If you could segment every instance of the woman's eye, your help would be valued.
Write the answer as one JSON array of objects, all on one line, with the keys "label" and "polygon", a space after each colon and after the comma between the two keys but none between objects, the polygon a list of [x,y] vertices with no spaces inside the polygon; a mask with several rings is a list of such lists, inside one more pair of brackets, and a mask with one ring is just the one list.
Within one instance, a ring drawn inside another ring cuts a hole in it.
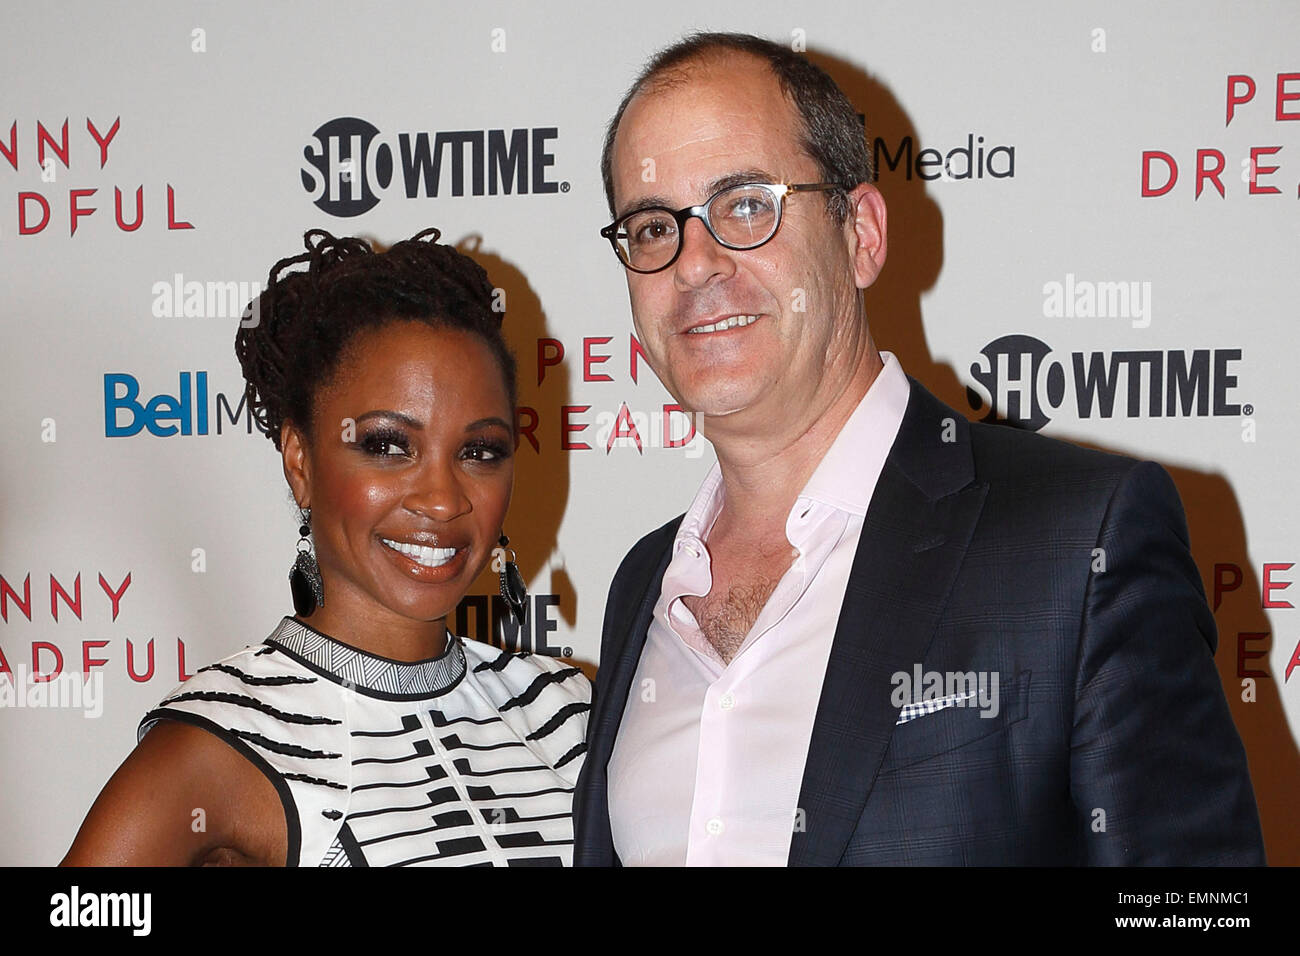
[{"label": "woman's eye", "polygon": [[509,449],[503,445],[493,442],[475,442],[466,446],[463,452],[463,457],[468,459],[487,462],[501,460],[510,456]]},{"label": "woman's eye", "polygon": [[364,437],[361,442],[361,446],[367,453],[380,457],[395,457],[409,454],[409,447],[405,437],[399,434],[390,432],[374,432]]}]

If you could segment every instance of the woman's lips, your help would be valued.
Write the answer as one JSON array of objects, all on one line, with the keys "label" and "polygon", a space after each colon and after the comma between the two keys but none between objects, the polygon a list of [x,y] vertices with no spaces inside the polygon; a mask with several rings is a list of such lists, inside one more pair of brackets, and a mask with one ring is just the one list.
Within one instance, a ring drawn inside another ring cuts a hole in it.
[{"label": "woman's lips", "polygon": [[405,576],[411,579],[432,583],[442,582],[455,578],[464,570],[469,554],[469,546],[453,547],[443,547],[418,544],[380,537],[382,548],[402,570]]},{"label": "woman's lips", "polygon": [[381,542],[390,549],[397,551],[424,567],[438,567],[446,563],[454,557],[457,552],[456,548],[442,548],[398,541],[386,538],[380,538]]}]

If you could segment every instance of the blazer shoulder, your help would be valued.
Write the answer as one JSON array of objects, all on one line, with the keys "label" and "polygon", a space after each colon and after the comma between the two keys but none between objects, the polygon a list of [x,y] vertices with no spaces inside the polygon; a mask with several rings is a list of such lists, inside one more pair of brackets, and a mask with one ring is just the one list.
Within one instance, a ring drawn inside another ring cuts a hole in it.
[{"label": "blazer shoulder", "polygon": [[1172,477],[1160,463],[1093,449],[1006,426],[972,423],[970,434],[976,479],[988,485],[987,513],[1003,523],[1020,519],[1041,532],[1049,528],[1092,534],[1107,521],[1142,513],[1144,522],[1160,522],[1178,530],[1178,537],[1187,539],[1182,501]]},{"label": "blazer shoulder", "polygon": [[1004,425],[973,422],[970,426],[970,436],[977,477],[988,480],[1055,476],[1061,478],[1078,477],[1118,481],[1142,462],[1130,456],[1085,447],[1077,444]]}]

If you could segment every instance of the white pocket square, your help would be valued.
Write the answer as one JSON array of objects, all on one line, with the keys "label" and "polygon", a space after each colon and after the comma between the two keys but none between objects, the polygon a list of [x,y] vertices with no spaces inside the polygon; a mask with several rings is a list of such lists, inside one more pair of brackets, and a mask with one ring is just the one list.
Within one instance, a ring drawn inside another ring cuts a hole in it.
[{"label": "white pocket square", "polygon": [[973,692],[965,694],[956,694],[945,697],[908,703],[901,708],[895,725],[900,725],[920,717],[924,716],[955,706],[965,706],[964,701],[973,701],[977,698],[977,694]]}]

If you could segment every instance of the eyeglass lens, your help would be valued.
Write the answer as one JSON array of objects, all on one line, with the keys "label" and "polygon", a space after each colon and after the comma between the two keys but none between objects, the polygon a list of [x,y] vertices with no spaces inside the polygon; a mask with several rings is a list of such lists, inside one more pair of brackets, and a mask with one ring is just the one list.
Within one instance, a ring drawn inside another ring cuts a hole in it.
[{"label": "eyeglass lens", "polygon": [[[741,185],[720,192],[711,199],[704,212],[705,221],[714,237],[725,245],[741,249],[754,247],[768,240],[777,228],[781,200],[774,190],[758,185]],[[626,260],[633,268],[647,270],[662,266],[676,255],[681,240],[676,219],[671,211],[660,207],[637,211],[622,220],[619,243]]]}]

